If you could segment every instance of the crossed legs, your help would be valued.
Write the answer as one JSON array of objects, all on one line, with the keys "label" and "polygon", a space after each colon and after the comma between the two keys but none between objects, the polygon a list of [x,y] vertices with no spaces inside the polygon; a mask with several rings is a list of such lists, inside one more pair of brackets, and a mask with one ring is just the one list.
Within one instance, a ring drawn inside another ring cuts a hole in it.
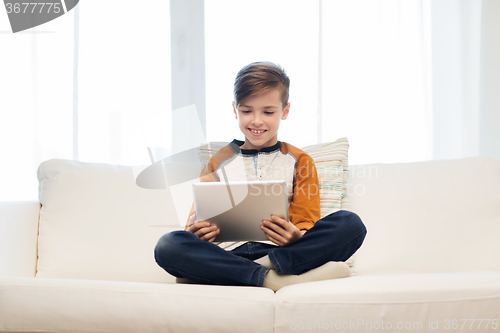
[{"label": "crossed legs", "polygon": [[360,218],[354,213],[347,211],[337,211],[317,221],[314,226],[299,239],[287,247],[279,247],[266,244],[250,242],[230,251],[225,251],[213,243],[202,241],[193,233],[184,231],[176,231],[166,234],[160,238],[155,249],[155,258],[158,264],[169,273],[179,278],[186,278],[197,282],[209,284],[256,286],[262,286],[270,268],[254,262],[254,260],[268,255],[275,270],[272,274],[283,275],[299,275],[326,264],[331,261],[338,262],[345,261],[361,246],[366,234],[366,229]]}]

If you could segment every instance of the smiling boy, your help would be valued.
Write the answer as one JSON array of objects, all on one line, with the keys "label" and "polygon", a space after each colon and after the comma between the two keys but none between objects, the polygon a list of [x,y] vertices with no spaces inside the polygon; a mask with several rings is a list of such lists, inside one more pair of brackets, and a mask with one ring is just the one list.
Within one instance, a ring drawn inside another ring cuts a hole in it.
[{"label": "smiling boy", "polygon": [[262,286],[277,290],[289,284],[351,276],[351,272],[345,262],[361,245],[366,234],[366,229],[360,218],[352,212],[338,211],[320,219],[320,203],[318,178],[314,162],[308,154],[290,144],[277,140],[281,120],[286,120],[289,114],[289,78],[281,67],[269,62],[258,62],[246,66],[239,71],[235,81],[233,111],[246,141],[235,140],[212,156],[200,175],[200,181],[220,181],[223,177],[229,181],[256,180],[285,180],[289,205],[289,221],[274,215],[262,222],[261,228],[270,241],[264,242],[232,242],[214,243],[219,230],[216,226],[204,221],[197,222],[193,206],[190,212],[185,231],[175,231],[161,237],[155,249],[155,258],[158,264],[169,273],[177,277],[201,283],[213,284]]},{"label": "smiling boy", "polygon": [[250,149],[254,149],[259,150],[263,148],[272,146],[278,142],[277,138],[280,121],[286,119],[289,113],[290,103],[283,105],[283,101],[281,98],[281,91],[278,89],[273,89],[256,96],[249,96],[237,106],[233,101],[233,111],[238,122],[240,129],[245,137],[245,143],[239,148]]}]

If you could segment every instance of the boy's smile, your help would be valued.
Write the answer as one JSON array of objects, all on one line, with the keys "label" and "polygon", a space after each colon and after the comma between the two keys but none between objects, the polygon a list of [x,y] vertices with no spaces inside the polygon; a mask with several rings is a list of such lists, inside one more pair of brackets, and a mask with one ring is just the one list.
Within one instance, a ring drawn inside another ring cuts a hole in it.
[{"label": "boy's smile", "polygon": [[251,132],[254,136],[260,136],[264,134],[267,130],[262,130],[249,128]]},{"label": "boy's smile", "polygon": [[240,148],[247,149],[254,149],[259,150],[266,147],[272,146],[277,143],[277,137],[280,121],[287,118],[289,112],[290,102],[283,108],[281,100],[281,93],[280,89],[274,89],[257,96],[250,96],[241,101],[240,105],[236,106],[233,101],[233,110],[238,121],[240,129],[245,137],[245,144]]}]

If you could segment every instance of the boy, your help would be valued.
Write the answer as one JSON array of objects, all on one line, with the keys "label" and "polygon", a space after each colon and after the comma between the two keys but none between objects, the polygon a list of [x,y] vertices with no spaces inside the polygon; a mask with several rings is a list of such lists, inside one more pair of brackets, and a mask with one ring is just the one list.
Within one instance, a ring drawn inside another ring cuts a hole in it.
[{"label": "boy", "polygon": [[269,62],[258,62],[246,66],[238,72],[234,86],[233,112],[246,141],[235,140],[221,149],[211,158],[200,175],[200,181],[281,180],[285,180],[289,203],[289,221],[274,215],[262,223],[261,228],[268,238],[269,242],[226,242],[215,244],[214,240],[219,232],[218,227],[205,221],[197,222],[193,206],[184,231],[174,231],[161,237],[155,249],[155,259],[160,266],[179,280],[184,279],[207,284],[262,286],[276,290],[290,284],[350,276],[351,272],[345,262],[361,245],[366,234],[366,228],[356,214],[346,211],[338,211],[320,219],[320,203],[318,178],[314,162],[310,156],[303,151],[287,143],[278,141],[277,137],[280,121],[286,119],[289,113],[289,78],[281,67]]}]

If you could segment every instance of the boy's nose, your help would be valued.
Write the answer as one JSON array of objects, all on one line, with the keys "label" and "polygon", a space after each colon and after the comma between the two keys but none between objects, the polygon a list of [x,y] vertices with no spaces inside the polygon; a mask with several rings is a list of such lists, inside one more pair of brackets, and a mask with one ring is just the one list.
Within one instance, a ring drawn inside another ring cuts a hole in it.
[{"label": "boy's nose", "polygon": [[257,115],[255,116],[254,117],[252,122],[257,125],[258,124],[262,124],[263,122],[261,117]]}]

